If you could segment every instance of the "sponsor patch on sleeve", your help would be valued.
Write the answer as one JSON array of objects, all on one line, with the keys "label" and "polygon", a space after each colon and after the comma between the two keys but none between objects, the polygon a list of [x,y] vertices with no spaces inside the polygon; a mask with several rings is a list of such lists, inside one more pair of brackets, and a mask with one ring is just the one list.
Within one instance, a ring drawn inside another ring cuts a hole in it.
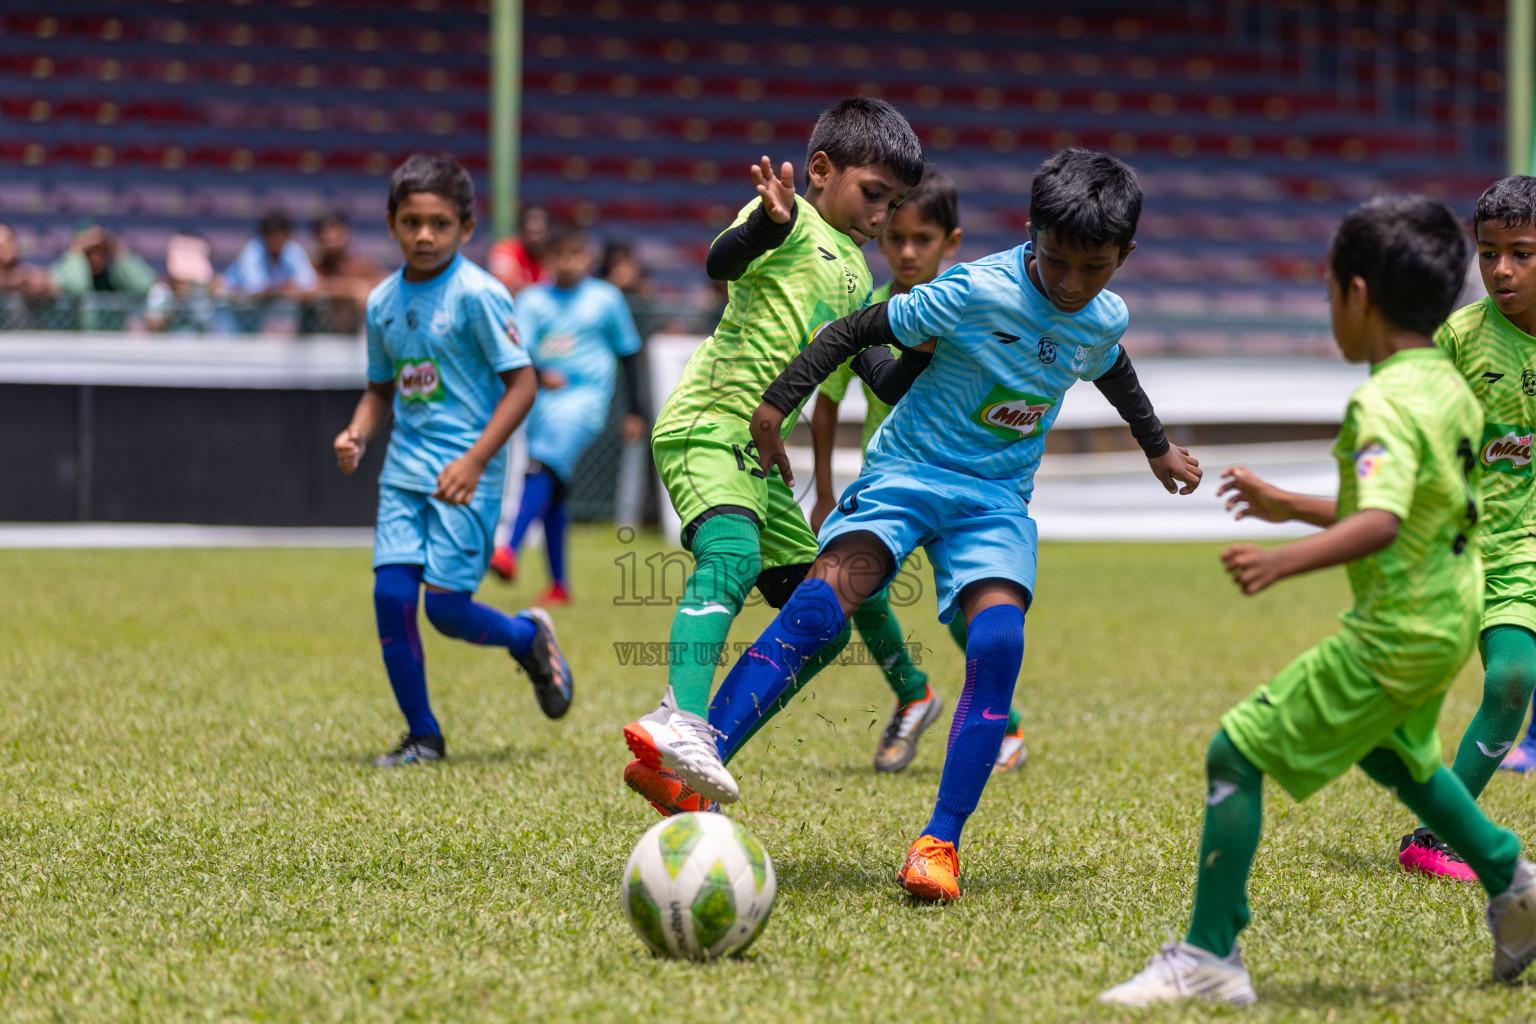
[{"label": "sponsor patch on sleeve", "polygon": [[1380,469],[1387,453],[1386,447],[1378,443],[1370,443],[1359,450],[1354,457],[1355,466],[1357,477],[1361,480],[1368,480],[1375,476]]},{"label": "sponsor patch on sleeve", "polygon": [[508,342],[515,347],[522,347],[522,340],[513,319],[509,317],[504,321],[503,326]]}]

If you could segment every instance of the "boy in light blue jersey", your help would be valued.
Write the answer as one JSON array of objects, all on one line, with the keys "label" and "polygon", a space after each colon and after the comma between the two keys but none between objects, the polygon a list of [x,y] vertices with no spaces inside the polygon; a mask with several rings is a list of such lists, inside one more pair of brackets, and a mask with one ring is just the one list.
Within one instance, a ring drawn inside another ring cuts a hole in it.
[{"label": "boy in light blue jersey", "polygon": [[934,350],[933,360],[872,439],[863,469],[821,529],[819,558],[776,620],[735,666],[711,705],[710,723],[723,734],[722,750],[734,751],[784,702],[799,666],[843,629],[846,616],[888,581],[909,553],[923,545],[934,567],[941,622],[962,614],[967,622],[966,679],[954,716],[936,807],[927,828],[910,849],[897,881],[918,899],[958,898],[958,839],[983,790],[1002,741],[1023,650],[1024,616],[1035,589],[1036,526],[1028,511],[1035,471],[1064,393],[1077,380],[1092,380],[1126,420],[1166,490],[1189,494],[1197,487],[1202,471],[1184,448],[1170,445],[1119,341],[1127,325],[1126,305],[1104,287],[1131,251],[1142,195],[1132,170],[1112,157],[1071,148],[1043,164],[1030,191],[1030,244],[952,268],[936,280],[828,325],[767,390],[751,424],[763,465],[793,479],[778,431],[783,418],[851,353],[876,344]]},{"label": "boy in light blue jersey", "polygon": [[511,617],[471,599],[489,560],[505,474],[505,442],[535,402],[535,373],[514,327],[511,297],[500,283],[457,251],[473,234],[473,186],[466,172],[452,158],[414,155],[392,174],[388,205],[390,231],[401,247],[406,264],[374,289],[367,302],[368,387],[334,446],[343,474],[355,471],[369,439],[393,416],[395,422],[381,475],[374,552],[376,617],[386,669],[408,728],[397,747],[374,761],[380,768],[438,760],[446,753],[441,731],[429,703],[416,613],[420,588],[426,584],[426,617],[443,634],[477,644],[505,647],[529,675],[543,711],[552,719],[565,713],[571,698],[571,678],[547,614],[536,608]]},{"label": "boy in light blue jersey", "polygon": [[605,425],[616,378],[616,363],[624,363],[628,410],[620,430],[624,444],[639,438],[646,428],[640,398],[639,354],[641,341],[624,295],[613,285],[589,276],[594,257],[587,237],[574,227],[559,224],[551,231],[544,260],[553,280],[528,287],[518,295],[516,320],[519,332],[531,351],[540,384],[538,398],[526,424],[530,460],[519,509],[508,545],[495,552],[490,568],[508,582],[516,577],[518,548],[534,520],[542,521],[552,584],[538,602],[543,605],[564,604],[570,599],[565,577],[565,495],[579,461]]}]

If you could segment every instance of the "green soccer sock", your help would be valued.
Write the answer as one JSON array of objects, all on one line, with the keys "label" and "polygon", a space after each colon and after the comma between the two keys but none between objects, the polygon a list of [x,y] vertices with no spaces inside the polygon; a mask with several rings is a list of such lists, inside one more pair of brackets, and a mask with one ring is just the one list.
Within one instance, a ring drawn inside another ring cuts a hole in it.
[{"label": "green soccer sock", "polygon": [[1483,695],[1479,709],[1460,740],[1452,770],[1474,799],[1479,797],[1510,747],[1518,740],[1527,707],[1536,688],[1536,635],[1526,628],[1512,625],[1497,625],[1482,634],[1485,674]]},{"label": "green soccer sock", "polygon": [[851,628],[845,626],[842,632],[808,661],[768,712],[761,717],[734,750],[726,752],[723,756],[724,762],[728,764],[737,752],[744,748],[761,728],[788,705],[801,689],[825,667],[834,662],[844,649],[851,636]]},{"label": "green soccer sock", "polygon": [[1460,780],[1448,769],[1441,767],[1424,783],[1415,782],[1407,767],[1396,752],[1379,747],[1360,761],[1360,767],[1375,781],[1392,791],[1468,864],[1490,896],[1498,895],[1510,886],[1521,844],[1513,832],[1493,824],[1481,810]]},{"label": "green soccer sock", "polygon": [[1262,823],[1262,773],[1237,750],[1224,730],[1218,730],[1207,749],[1208,790],[1193,912],[1185,942],[1218,956],[1229,955],[1239,932],[1250,919],[1246,888],[1251,863],[1258,845]]},{"label": "green soccer sock", "polygon": [[[964,617],[957,609],[955,616],[949,621],[948,628],[950,633],[955,642],[963,653],[966,649],[968,637]],[[1016,705],[1010,705],[1009,712],[1009,717],[1006,729],[1008,734],[1017,733],[1021,725],[1022,716]]]},{"label": "green soccer sock", "polygon": [[901,706],[920,699],[927,693],[927,676],[913,664],[899,624],[889,605],[888,591],[884,588],[870,597],[854,612],[853,621],[870,653],[881,667],[887,682]]},{"label": "green soccer sock", "polygon": [[760,568],[760,537],[757,525],[745,516],[723,513],[704,522],[696,531],[690,547],[697,563],[673,618],[670,637],[674,652],[680,650],[682,656],[670,659],[668,682],[678,708],[707,718],[711,687],[717,662],[733,622],[755,582]]}]

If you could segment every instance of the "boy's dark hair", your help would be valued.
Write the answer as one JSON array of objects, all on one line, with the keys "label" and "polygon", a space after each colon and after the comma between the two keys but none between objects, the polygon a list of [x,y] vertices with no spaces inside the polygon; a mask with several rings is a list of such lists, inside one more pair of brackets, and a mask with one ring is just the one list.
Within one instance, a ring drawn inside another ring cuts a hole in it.
[{"label": "boy's dark hair", "polygon": [[884,165],[888,167],[909,187],[916,186],[922,178],[924,162],[921,144],[905,117],[886,101],[856,95],[843,100],[821,114],[811,134],[806,153],[807,172],[811,157],[818,151],[825,152],[835,167],[840,170],[852,166]]},{"label": "boy's dark hair", "polygon": [[1029,212],[1032,233],[1042,234],[1052,232],[1068,245],[1090,251],[1112,243],[1124,251],[1134,239],[1144,195],[1133,170],[1122,161],[1110,155],[1079,148],[1066,148],[1046,160],[1039,168],[1030,189]]},{"label": "boy's dark hair", "polygon": [[1473,217],[1474,231],[1484,221],[1500,221],[1503,228],[1528,227],[1536,221],[1536,178],[1528,175],[1514,175],[1496,181],[1486,189],[1477,202]]},{"label": "boy's dark hair", "polygon": [[1464,285],[1472,246],[1460,221],[1445,203],[1420,195],[1389,195],[1370,200],[1346,214],[1333,235],[1328,257],[1330,271],[1342,289],[1355,277],[1363,278],[1369,300],[1394,327],[1429,336],[1448,318]]},{"label": "boy's dark hair", "polygon": [[580,226],[564,220],[551,222],[544,244],[545,250],[552,250],[562,245],[575,243],[590,247],[590,240],[587,234]]},{"label": "boy's dark hair", "polygon": [[291,234],[293,226],[291,217],[284,211],[279,209],[273,209],[262,214],[258,221],[257,228],[257,235],[264,237],[280,233]]},{"label": "boy's dark hair", "polygon": [[958,197],[956,186],[950,178],[930,165],[925,168],[923,178],[908,194],[902,206],[915,209],[926,220],[938,226],[947,236],[959,226]]},{"label": "boy's dark hair", "polygon": [[410,195],[420,193],[437,195],[456,207],[461,222],[472,220],[474,213],[474,186],[468,173],[453,157],[446,155],[429,155],[417,153],[407,158],[391,175],[387,211],[391,222],[400,204]]}]

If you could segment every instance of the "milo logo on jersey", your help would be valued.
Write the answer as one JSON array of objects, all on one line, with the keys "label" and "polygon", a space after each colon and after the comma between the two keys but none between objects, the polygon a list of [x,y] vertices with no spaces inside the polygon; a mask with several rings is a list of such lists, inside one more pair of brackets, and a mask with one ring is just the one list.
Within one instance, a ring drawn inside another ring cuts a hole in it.
[{"label": "milo logo on jersey", "polygon": [[1480,457],[1481,465],[1490,472],[1499,472],[1528,477],[1532,477],[1532,453],[1533,431],[1524,427],[1489,423],[1485,427]]},{"label": "milo logo on jersey", "polygon": [[396,382],[397,394],[403,402],[437,402],[446,399],[446,393],[437,359],[428,358],[420,360],[399,360],[396,364]]},{"label": "milo logo on jersey", "polygon": [[979,406],[970,416],[971,421],[998,437],[1010,441],[1036,436],[1039,423],[1055,404],[1052,399],[1017,391],[995,384]]}]

